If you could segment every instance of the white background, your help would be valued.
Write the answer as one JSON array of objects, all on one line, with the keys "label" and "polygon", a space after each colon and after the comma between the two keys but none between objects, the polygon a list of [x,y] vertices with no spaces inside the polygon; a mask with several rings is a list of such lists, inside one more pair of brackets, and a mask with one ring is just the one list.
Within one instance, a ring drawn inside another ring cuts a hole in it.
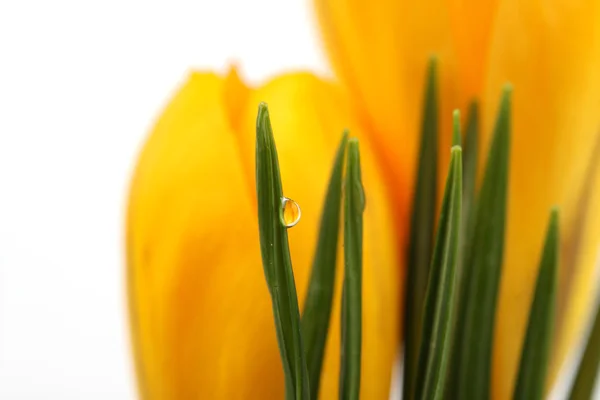
[{"label": "white background", "polygon": [[0,0],[0,399],[131,399],[135,397],[125,311],[123,251],[123,218],[128,179],[138,150],[155,117],[189,68],[224,69],[231,60],[238,60],[247,79],[257,82],[272,74],[291,68],[305,68],[325,72],[327,67],[319,47],[308,1],[297,0],[209,1],[126,1]]},{"label": "white background", "polygon": [[244,77],[255,84],[276,72],[305,68],[327,75],[327,65],[319,45],[308,0],[122,1],[0,0],[0,399],[135,399],[125,309],[123,238],[123,218],[128,181],[137,152],[156,115],[190,68],[225,70],[230,61],[238,61]]}]

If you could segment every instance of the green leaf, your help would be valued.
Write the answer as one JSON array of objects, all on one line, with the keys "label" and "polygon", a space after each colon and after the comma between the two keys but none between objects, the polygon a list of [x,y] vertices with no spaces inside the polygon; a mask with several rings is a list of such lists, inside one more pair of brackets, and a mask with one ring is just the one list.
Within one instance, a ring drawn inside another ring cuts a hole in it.
[{"label": "green leaf", "polygon": [[438,227],[435,247],[431,264],[423,318],[422,337],[417,376],[415,398],[420,399],[441,399],[444,392],[446,373],[451,348],[450,333],[452,325],[454,309],[456,302],[454,301],[456,281],[455,277],[459,244],[462,201],[462,149],[458,146],[453,146],[452,153]]},{"label": "green leaf", "polygon": [[[463,163],[463,215],[461,243],[461,250],[459,254],[468,254],[469,250],[468,246],[471,240],[475,219],[475,209],[476,177],[478,157],[478,138],[479,118],[478,103],[474,101],[470,104],[467,121]],[[460,283],[461,268],[459,268],[459,281]],[[461,262],[462,264],[462,257],[460,257]]]},{"label": "green leaf", "polygon": [[461,146],[461,138],[460,117],[460,112],[458,109],[453,111],[453,136],[452,145],[455,146]]},{"label": "green leaf", "polygon": [[554,322],[557,288],[557,278],[559,254],[559,225],[558,212],[555,208],[551,213],[538,275],[534,297],[530,310],[528,326],[523,346],[519,370],[513,398],[517,400],[541,400],[544,396],[545,386],[554,326]]},{"label": "green leaf", "polygon": [[363,215],[365,200],[361,179],[360,160],[358,143],[357,139],[350,139],[348,146],[348,156],[345,183],[344,226],[344,273],[342,302],[340,387],[340,399],[349,400],[358,400],[360,391],[361,365],[362,319],[362,253]]},{"label": "green leaf", "polygon": [[256,178],[260,245],[264,271],[271,297],[279,347],[285,376],[286,399],[309,399],[309,386],[308,373],[302,343],[298,302],[289,250],[287,231],[281,220],[283,194],[278,161],[267,105],[261,102],[258,110],[256,134]]},{"label": "green leaf", "polygon": [[311,399],[318,399],[321,371],[326,340],[329,327],[334,287],[341,208],[343,164],[349,135],[345,131],[337,151],[328,187],[321,219],[318,241],[314,259],[301,323],[302,335],[305,344],[307,363],[310,381]]},{"label": "green leaf", "polygon": [[497,298],[503,259],[508,179],[508,171],[510,139],[510,107],[511,89],[507,84],[503,93],[482,185],[478,200],[475,224],[470,251],[465,260],[462,284],[466,285],[464,294],[465,298],[461,299],[460,306],[465,308],[459,314],[455,336],[459,341],[458,378],[458,398],[466,400],[488,398],[490,394],[491,366],[492,347]]},{"label": "green leaf", "polygon": [[458,323],[465,307],[466,297],[466,285],[463,278],[463,256],[469,253],[475,218],[475,195],[477,162],[478,114],[478,105],[475,101],[470,104],[467,120],[465,143],[463,151],[463,188],[461,234],[459,253],[459,259],[457,267],[457,284],[455,300],[457,304],[457,309],[455,313],[451,338],[453,342],[447,380],[445,393],[447,398],[456,398],[458,387],[458,366],[460,342],[460,335]]},{"label": "green leaf", "polygon": [[598,375],[598,368],[600,364],[600,305],[597,309],[592,329],[587,342],[584,352],[569,398],[571,400],[587,400],[592,398],[596,379]]},{"label": "green leaf", "polygon": [[408,250],[405,309],[404,332],[405,343],[404,348],[404,377],[403,398],[409,400],[413,399],[416,376],[420,342],[420,332],[424,300],[433,245],[433,236],[435,221],[437,181],[438,136],[437,63],[435,59],[431,59],[428,70],[423,112],[420,151],[417,170],[416,185],[412,205],[409,246]]}]

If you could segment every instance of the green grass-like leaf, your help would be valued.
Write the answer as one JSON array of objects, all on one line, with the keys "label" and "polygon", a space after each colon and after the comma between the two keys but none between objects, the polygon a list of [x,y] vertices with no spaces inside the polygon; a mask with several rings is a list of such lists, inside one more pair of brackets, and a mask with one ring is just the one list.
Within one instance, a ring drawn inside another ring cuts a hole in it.
[{"label": "green grass-like leaf", "polygon": [[446,372],[451,349],[450,333],[452,325],[453,312],[456,302],[454,301],[456,281],[455,277],[459,244],[461,215],[462,209],[462,149],[456,145],[452,150],[452,154],[438,226],[435,246],[431,265],[423,318],[422,338],[416,384],[415,399],[441,399],[444,391]]},{"label": "green grass-like leaf", "polygon": [[458,322],[466,301],[466,285],[463,278],[463,263],[464,255],[469,253],[475,218],[475,196],[477,161],[478,119],[478,106],[476,102],[472,102],[469,108],[467,119],[465,139],[465,146],[463,150],[463,188],[461,234],[459,253],[459,259],[457,267],[457,287],[455,293],[455,300],[457,304],[457,309],[454,317],[452,338],[451,367],[448,371],[446,394],[446,398],[457,398],[459,368],[458,367],[460,340]]},{"label": "green grass-like leaf", "polygon": [[433,246],[437,190],[438,129],[437,61],[433,58],[429,63],[423,109],[420,151],[417,172],[415,192],[413,197],[407,267],[404,331],[404,377],[403,398],[407,400],[413,400],[419,352],[423,306],[429,271],[429,267]]},{"label": "green grass-like leaf", "polygon": [[354,139],[349,139],[345,184],[344,225],[344,274],[342,302],[341,340],[340,399],[349,400],[358,400],[360,391],[361,367],[362,311],[362,253],[363,215],[365,200],[361,177],[360,161],[358,141]]},{"label": "green grass-like leaf", "polygon": [[[467,119],[465,139],[465,143],[463,151],[463,215],[461,241],[461,250],[459,254],[468,254],[469,250],[468,243],[472,242],[471,238],[475,219],[475,212],[476,177],[478,157],[478,141],[479,119],[478,103],[473,101],[470,105]],[[459,277],[461,276],[459,267]],[[462,256],[460,259],[462,265]]]},{"label": "green grass-like leaf", "polygon": [[300,329],[300,319],[297,296],[288,244],[287,229],[282,223],[280,217],[283,193],[277,155],[267,105],[261,102],[258,111],[256,133],[256,179],[260,244],[264,271],[271,296],[278,341],[285,377],[286,399],[309,399],[309,382]]},{"label": "green grass-like leaf", "polygon": [[513,398],[517,400],[538,400],[543,399],[554,326],[554,319],[557,289],[557,280],[559,253],[559,225],[558,212],[555,208],[551,213],[539,270],[534,297],[530,310],[528,326],[523,346],[519,370]]},{"label": "green grass-like leaf", "polygon": [[460,115],[460,111],[458,110],[454,110],[453,113],[453,133],[452,146],[461,146],[462,144],[461,134]]},{"label": "green grass-like leaf", "polygon": [[596,379],[598,375],[598,368],[600,364],[600,305],[597,309],[591,332],[588,338],[582,359],[579,366],[569,398],[571,400],[587,400],[592,398]]},{"label": "green grass-like leaf", "polygon": [[306,350],[307,363],[310,381],[311,399],[317,399],[319,391],[320,381],[325,345],[329,327],[334,288],[341,209],[343,164],[348,140],[348,133],[345,132],[338,148],[329,182],[324,204],[316,250],[314,259],[301,323],[302,335]]},{"label": "green grass-like leaf", "polygon": [[490,149],[483,181],[477,204],[476,220],[469,254],[465,256],[462,284],[466,285],[464,294],[465,298],[460,299],[460,310],[455,335],[459,342],[458,371],[458,398],[466,400],[488,398],[490,394],[491,364],[494,325],[499,284],[503,259],[508,181],[508,170],[510,139],[510,106],[511,90],[508,85],[504,90],[496,123],[494,135]]}]

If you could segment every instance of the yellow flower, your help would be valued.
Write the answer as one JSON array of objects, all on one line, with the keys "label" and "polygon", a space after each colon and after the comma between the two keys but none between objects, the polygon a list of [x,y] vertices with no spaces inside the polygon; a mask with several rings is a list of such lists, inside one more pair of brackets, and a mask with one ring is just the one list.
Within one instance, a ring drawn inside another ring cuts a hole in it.
[{"label": "yellow flower", "polygon": [[[424,78],[428,57],[436,53],[440,65],[441,147],[450,148],[451,109],[465,107],[476,96],[482,105],[481,154],[486,154],[501,84],[513,82],[513,128],[506,251],[495,336],[493,394],[498,400],[511,397],[548,211],[553,204],[561,205],[564,235],[555,371],[582,329],[594,284],[592,274],[600,239],[600,191],[600,143],[600,47],[600,3],[592,0],[489,1],[461,0],[404,1],[314,0],[323,35],[340,87],[306,74],[285,75],[257,88],[247,88],[233,71],[226,78],[208,73],[192,73],[160,117],[141,154],[132,183],[127,222],[128,285],[132,333],[141,394],[150,399],[227,398],[283,398],[283,381],[269,297],[260,263],[254,179],[254,121],[259,101],[268,102],[279,152],[284,192],[302,206],[302,221],[290,231],[290,244],[301,305],[304,297],[324,191],[339,136],[345,127],[361,139],[363,178],[368,199],[365,219],[362,399],[387,399],[392,365],[399,334],[403,255],[417,148]],[[336,397],[339,365],[339,284],[323,370],[321,393],[325,399]],[[440,168],[445,169],[449,152],[441,151]]]},{"label": "yellow flower", "polygon": [[[226,79],[210,73],[192,73],[163,113],[142,152],[132,182],[127,224],[128,277],[131,323],[140,391],[147,399],[283,399],[283,376],[276,339],[271,306],[260,257],[254,175],[255,120],[259,101],[268,102],[280,157],[280,164],[285,195],[297,201],[302,209],[302,221],[288,232],[300,304],[304,296],[314,250],[323,197],[338,142],[345,127],[349,127],[355,136],[361,136],[344,95],[332,86],[308,74],[286,75],[256,89],[245,88],[233,70]],[[375,168],[375,162],[366,139],[361,144],[364,183],[368,190],[368,206],[365,212],[363,336],[362,396],[369,399],[387,399],[392,367],[399,335],[400,273],[389,195]],[[323,399],[337,396],[339,357],[341,279],[338,283],[321,386]]]},{"label": "yellow flower", "polygon": [[[401,1],[314,0],[322,32],[337,76],[351,90],[354,106],[394,184],[402,189],[413,176],[418,133],[420,99],[428,55],[438,54],[441,73],[441,93],[442,149],[449,146],[452,108],[465,109],[473,97],[479,98],[483,107],[482,155],[487,151],[501,86],[507,80],[514,85],[512,147],[511,152],[507,242],[495,334],[493,393],[495,398],[505,399],[511,396],[529,309],[549,209],[555,203],[561,207],[565,229],[559,303],[556,369],[575,337],[579,335],[592,301],[593,272],[600,244],[600,216],[596,206],[600,203],[600,144],[600,85],[600,28],[600,3],[593,0],[487,1],[463,0]],[[442,168],[446,166],[449,152],[443,152]]]}]

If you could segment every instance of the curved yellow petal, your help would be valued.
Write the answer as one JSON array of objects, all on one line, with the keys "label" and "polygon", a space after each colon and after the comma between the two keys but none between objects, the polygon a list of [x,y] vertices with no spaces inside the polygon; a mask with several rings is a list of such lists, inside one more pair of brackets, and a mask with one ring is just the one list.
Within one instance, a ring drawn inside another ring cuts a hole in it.
[{"label": "curved yellow petal", "polygon": [[[216,75],[193,73],[172,100],[158,121],[142,152],[132,181],[127,223],[128,284],[132,333],[142,398],[154,399],[197,398],[257,398],[277,395],[282,387],[272,383],[283,379],[278,363],[275,334],[268,326],[273,323],[270,315],[260,311],[269,310],[270,301],[263,282],[254,207],[251,200],[254,190],[245,173],[246,166],[242,163],[236,133],[232,130],[224,103],[226,96],[224,80]],[[253,381],[255,385],[232,385],[232,383]],[[254,368],[244,368],[250,359],[255,360]],[[230,313],[235,313],[238,318],[230,318]],[[269,370],[270,376],[265,376],[264,370]]]},{"label": "curved yellow petal", "polygon": [[[159,399],[187,398],[278,399],[283,397],[283,380],[270,301],[260,261],[254,180],[254,130],[257,107],[261,100],[269,103],[278,148],[285,194],[302,206],[302,220],[289,233],[292,257],[301,305],[306,288],[324,192],[335,150],[343,128],[352,124],[352,114],[345,98],[333,87],[307,74],[286,75],[257,90],[248,90],[234,74],[224,79],[212,74],[193,73],[177,93],[158,121],[143,150],[132,181],[127,224],[128,273],[131,325],[141,391],[144,398]],[[365,398],[382,399],[387,398],[398,328],[400,272],[395,245],[394,227],[384,187],[377,174],[368,142],[362,141],[364,179],[368,202],[365,218],[364,280],[363,393]],[[326,399],[337,394],[339,347],[339,302],[333,315],[322,389]]]},{"label": "curved yellow petal", "polygon": [[[501,86],[507,81],[512,82],[514,88],[509,207],[505,264],[501,286],[494,358],[495,370],[493,383],[495,398],[504,399],[510,396],[513,386],[537,270],[539,256],[550,207],[557,204],[561,207],[565,241],[574,234],[573,225],[577,211],[577,197],[581,192],[587,166],[592,160],[592,153],[600,121],[600,30],[594,28],[600,23],[600,5],[597,1],[547,0],[532,2],[504,0],[500,4],[493,31],[484,100],[484,137],[482,150],[487,148]],[[593,265],[586,265],[585,269],[589,274]],[[576,267],[571,265],[562,265],[568,269]]]},{"label": "curved yellow petal", "polygon": [[456,79],[458,106],[465,107],[468,101],[479,97],[482,92],[490,47],[489,46],[490,38],[499,0],[447,0],[450,18],[450,31],[453,46],[456,56]]},{"label": "curved yellow petal", "polygon": [[[243,138],[252,138],[256,104],[260,101],[268,102],[279,153],[284,192],[287,196],[299,202],[302,208],[302,221],[289,232],[291,253],[299,289],[299,298],[303,300],[309,275],[324,193],[334,152],[344,128],[349,128],[352,136],[360,138],[363,179],[367,200],[364,228],[363,323],[363,351],[361,397],[368,399],[388,399],[391,379],[391,371],[398,339],[400,295],[400,268],[394,231],[396,227],[392,216],[386,188],[379,176],[374,156],[369,143],[354,119],[345,96],[330,85],[307,73],[282,76],[254,92],[250,98]],[[324,367],[324,377],[321,382],[321,398],[337,398],[339,379],[339,328],[342,272],[339,272]],[[343,270],[343,260],[340,254],[338,272]]]},{"label": "curved yellow petal", "polygon": [[[385,0],[375,1],[345,0],[313,0],[325,44],[333,66],[338,76],[351,90],[357,111],[374,140],[374,144],[384,166],[389,173],[391,186],[411,189],[419,138],[426,67],[429,58],[434,54],[440,61],[440,141],[442,150],[451,146],[452,109],[459,108],[466,112],[468,103],[481,91],[488,51],[488,43],[497,1],[455,0],[412,1]],[[440,151],[440,188],[444,184],[450,151]],[[403,190],[394,196],[407,208],[409,191]]]},{"label": "curved yellow petal", "polygon": [[[403,188],[395,197],[407,210],[409,192],[403,189],[410,188],[413,177],[420,121],[421,101],[425,79],[426,66],[431,55],[436,53],[444,67],[441,71],[445,75],[451,75],[453,57],[448,38],[449,17],[444,6],[445,0],[422,2],[395,1],[391,0],[371,2],[355,0],[314,0],[322,34],[335,71],[344,84],[350,88],[357,113],[367,128],[382,162],[390,176],[390,186]],[[441,89],[446,92],[451,90],[445,83]],[[447,122],[451,121],[448,113]]]}]

